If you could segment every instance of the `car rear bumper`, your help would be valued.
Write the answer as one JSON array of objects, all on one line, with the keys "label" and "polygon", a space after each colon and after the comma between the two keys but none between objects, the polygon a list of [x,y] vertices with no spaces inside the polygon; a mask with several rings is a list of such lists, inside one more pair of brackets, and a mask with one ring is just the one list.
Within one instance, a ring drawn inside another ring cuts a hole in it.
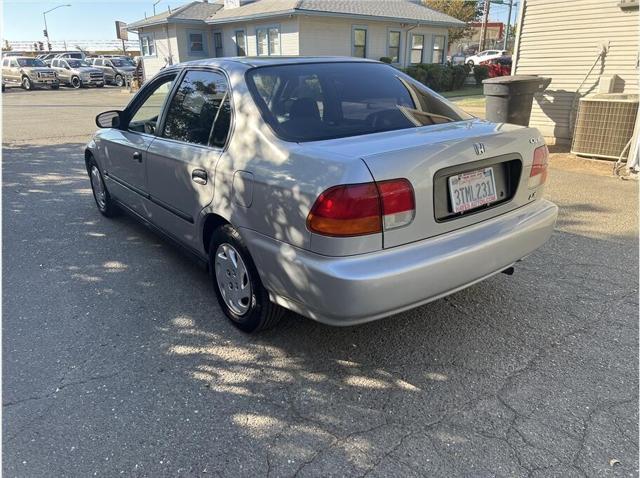
[{"label": "car rear bumper", "polygon": [[273,301],[300,314],[327,324],[344,326],[363,323],[401,312],[458,291],[505,269],[543,245],[551,236],[558,213],[558,207],[545,199],[483,222],[432,238],[372,253],[343,257],[327,257],[293,247],[247,229],[241,229],[241,234],[247,243],[262,280]]}]

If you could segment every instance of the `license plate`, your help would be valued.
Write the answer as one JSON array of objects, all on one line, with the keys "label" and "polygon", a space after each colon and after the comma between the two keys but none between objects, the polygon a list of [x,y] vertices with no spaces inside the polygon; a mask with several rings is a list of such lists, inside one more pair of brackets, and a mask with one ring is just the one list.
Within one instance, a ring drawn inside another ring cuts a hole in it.
[{"label": "license plate", "polygon": [[450,195],[453,211],[457,213],[467,211],[493,202],[497,200],[493,168],[490,167],[460,174],[448,178]]}]

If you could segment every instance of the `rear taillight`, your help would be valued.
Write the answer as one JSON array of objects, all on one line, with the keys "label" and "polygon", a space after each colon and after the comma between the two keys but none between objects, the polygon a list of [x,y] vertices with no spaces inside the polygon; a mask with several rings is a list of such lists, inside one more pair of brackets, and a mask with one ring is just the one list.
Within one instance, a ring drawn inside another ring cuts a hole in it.
[{"label": "rear taillight", "polygon": [[543,146],[536,148],[533,155],[533,162],[528,183],[529,188],[534,188],[542,185],[546,181],[548,165],[549,154],[547,146],[543,144]]},{"label": "rear taillight", "polygon": [[322,235],[340,237],[365,235],[377,233],[409,224],[413,219],[415,211],[415,203],[413,189],[410,183],[405,179],[396,179],[374,183],[369,183],[335,186],[322,193],[315,202],[307,218],[307,227],[313,232]]},{"label": "rear taillight", "polygon": [[410,223],[413,219],[415,211],[415,204],[413,188],[407,179],[396,179],[392,180],[379,182],[377,184],[381,199],[383,224],[385,230],[393,229],[404,226]]}]

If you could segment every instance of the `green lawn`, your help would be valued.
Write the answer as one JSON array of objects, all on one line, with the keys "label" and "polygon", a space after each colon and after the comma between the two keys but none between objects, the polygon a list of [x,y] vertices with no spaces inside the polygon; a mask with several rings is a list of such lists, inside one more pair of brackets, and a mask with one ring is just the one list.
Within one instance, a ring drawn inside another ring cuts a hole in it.
[{"label": "green lawn", "polygon": [[472,96],[483,95],[483,86],[467,86],[458,90],[442,92],[440,94],[446,98],[465,97]]}]

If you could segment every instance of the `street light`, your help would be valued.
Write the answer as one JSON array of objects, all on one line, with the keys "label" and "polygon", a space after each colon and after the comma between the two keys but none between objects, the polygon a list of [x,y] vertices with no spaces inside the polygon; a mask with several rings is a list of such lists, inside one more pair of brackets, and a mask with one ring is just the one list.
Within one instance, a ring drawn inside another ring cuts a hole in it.
[{"label": "street light", "polygon": [[154,4],[153,2],[153,7],[154,17],[156,14],[156,5],[157,5],[163,0],[157,0],[157,2],[156,0]]},{"label": "street light", "polygon": [[47,25],[46,18],[46,14],[51,12],[52,11],[62,7],[71,7],[71,4],[61,4],[51,9],[44,12],[43,11],[44,25],[44,35],[47,39],[48,50],[50,53],[51,49],[51,44]]}]

